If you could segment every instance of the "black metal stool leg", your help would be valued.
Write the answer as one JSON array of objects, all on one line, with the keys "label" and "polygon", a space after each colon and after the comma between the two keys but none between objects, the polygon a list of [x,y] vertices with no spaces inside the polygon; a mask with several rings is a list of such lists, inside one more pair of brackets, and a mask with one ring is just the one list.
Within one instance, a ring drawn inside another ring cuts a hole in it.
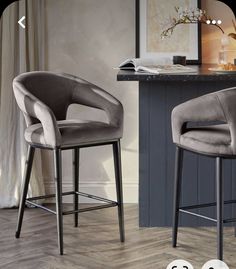
[{"label": "black metal stool leg", "polygon": [[124,221],[123,199],[122,182],[121,160],[121,156],[120,141],[116,141],[118,142],[113,143],[113,147],[114,163],[115,175],[117,196],[118,208],[119,227],[120,233],[120,241],[123,242],[125,241]]},{"label": "black metal stool leg", "polygon": [[175,167],[174,186],[174,194],[173,213],[173,219],[172,238],[172,246],[175,247],[176,247],[177,243],[178,223],[179,219],[179,207],[180,203],[181,185],[182,176],[183,156],[183,149],[176,147]]},{"label": "black metal stool leg", "polygon": [[19,238],[21,230],[23,218],[25,206],[25,203],[27,195],[30,178],[33,160],[35,149],[34,147],[28,146],[27,158],[25,164],[24,176],[23,181],[23,185],[20,203],[19,208],[18,218],[17,227],[15,235],[16,238]]},{"label": "black metal stool leg", "polygon": [[223,190],[222,171],[222,159],[219,157],[217,157],[216,160],[216,187],[217,207],[217,257],[219,260],[223,260],[223,207],[224,203],[223,194]]},{"label": "black metal stool leg", "polygon": [[57,221],[58,239],[58,243],[60,255],[63,255],[63,224],[62,205],[62,174],[61,169],[62,171],[61,164],[61,151],[60,149],[56,149],[53,151],[54,155],[54,170],[56,193],[56,203]]},{"label": "black metal stool leg", "polygon": [[[74,192],[78,192],[79,190],[79,148],[75,148],[73,151],[73,169],[74,187]],[[78,195],[76,194],[74,194],[74,209],[75,211],[78,210]],[[75,213],[74,216],[74,226],[77,227],[78,227],[78,213]]]}]

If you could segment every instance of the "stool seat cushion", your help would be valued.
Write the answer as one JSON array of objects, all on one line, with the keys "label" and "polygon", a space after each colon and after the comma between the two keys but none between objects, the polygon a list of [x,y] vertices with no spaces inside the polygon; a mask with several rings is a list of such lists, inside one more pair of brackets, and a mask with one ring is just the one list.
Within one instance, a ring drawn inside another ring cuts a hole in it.
[{"label": "stool seat cushion", "polygon": [[[208,155],[227,155],[227,157],[236,157],[236,87],[233,87],[198,97],[185,102],[175,107],[172,112],[172,133],[173,141],[175,144],[189,149],[198,152]],[[202,126],[203,127],[187,128],[190,124],[196,126]]]},{"label": "stool seat cushion", "polygon": [[191,150],[208,154],[232,155],[232,150],[230,146],[231,144],[231,137],[229,127],[227,124],[220,124],[218,125],[206,126],[202,126],[191,128],[187,128],[184,133],[180,137],[180,145]]},{"label": "stool seat cushion", "polygon": [[[86,144],[100,143],[115,140],[120,139],[122,135],[122,128],[116,127],[104,122],[75,120],[62,120],[57,122],[58,128],[61,135],[61,139],[60,148]],[[26,129],[25,134],[25,138],[28,143],[40,145],[44,146],[49,147],[51,146],[46,144],[42,123],[38,123],[30,126]]]}]

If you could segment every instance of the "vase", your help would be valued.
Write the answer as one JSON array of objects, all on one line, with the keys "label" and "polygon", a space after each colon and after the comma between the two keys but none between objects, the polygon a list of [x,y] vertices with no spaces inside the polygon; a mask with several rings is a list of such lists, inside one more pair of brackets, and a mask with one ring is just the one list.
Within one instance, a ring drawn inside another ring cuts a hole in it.
[{"label": "vase", "polygon": [[223,65],[228,63],[228,46],[230,42],[229,39],[228,35],[224,34],[223,34],[221,38],[221,48],[219,52],[218,59],[218,64],[222,65],[223,63]]},{"label": "vase", "polygon": [[223,34],[221,38],[221,47],[227,48],[230,42],[229,37],[227,34]]},{"label": "vase", "polygon": [[223,48],[221,48],[220,52],[219,50],[218,60],[218,64],[220,65],[224,65],[228,63],[228,55],[227,50],[226,50]]}]

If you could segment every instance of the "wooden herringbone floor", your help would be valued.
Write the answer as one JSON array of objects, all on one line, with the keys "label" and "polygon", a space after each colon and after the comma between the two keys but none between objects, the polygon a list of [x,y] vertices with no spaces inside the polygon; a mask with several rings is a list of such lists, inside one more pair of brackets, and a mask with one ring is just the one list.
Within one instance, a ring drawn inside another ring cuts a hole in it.
[{"label": "wooden herringbone floor", "polygon": [[[55,216],[42,211],[39,209],[26,209],[21,238],[17,240],[14,237],[17,214],[17,210],[13,209],[9,210],[0,210],[0,268],[9,269],[62,269],[60,268],[72,269],[76,268],[97,269],[121,268],[128,269],[144,269],[148,268],[165,269],[168,263],[175,259],[181,258],[187,260],[193,264],[195,269],[200,268],[206,261],[215,257],[216,241],[215,229],[211,228],[181,228],[179,234],[179,246],[176,250],[171,247],[171,228],[138,228],[138,214],[137,205],[125,205],[125,211],[126,219],[125,223],[126,231],[126,243],[122,245],[119,241],[116,209],[112,208],[103,210],[84,213],[80,214],[80,221],[79,228],[73,228],[73,216],[64,216],[64,230],[65,256],[58,255],[57,242],[56,223]],[[234,236],[232,228],[225,228],[225,260],[231,269],[236,268],[236,239]]]}]

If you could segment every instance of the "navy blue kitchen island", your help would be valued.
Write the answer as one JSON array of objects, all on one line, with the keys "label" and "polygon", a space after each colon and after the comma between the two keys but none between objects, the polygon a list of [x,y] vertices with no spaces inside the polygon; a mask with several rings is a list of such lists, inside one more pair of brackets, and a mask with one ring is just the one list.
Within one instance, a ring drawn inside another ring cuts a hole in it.
[{"label": "navy blue kitchen island", "polygon": [[[139,222],[141,227],[160,227],[172,225],[173,182],[174,170],[175,148],[172,142],[171,127],[171,111],[176,105],[193,98],[211,92],[230,87],[236,87],[236,74],[216,74],[208,70],[211,65],[203,65],[201,66],[193,66],[197,71],[196,73],[180,74],[173,74],[169,75],[165,74],[160,75],[144,73],[138,73],[131,71],[119,71],[117,78],[118,81],[139,81]],[[211,202],[215,202],[215,196],[214,159],[201,156],[186,152],[184,159],[185,164],[183,174],[182,205],[187,204],[187,205]],[[236,161],[224,160],[224,168],[223,172],[226,200],[236,198]],[[181,224],[184,226],[202,226],[213,225],[206,220],[201,220],[192,216],[181,216]],[[225,205],[225,212],[226,216],[236,216],[236,209],[231,205]],[[215,208],[200,209],[210,216],[215,216]]]}]

